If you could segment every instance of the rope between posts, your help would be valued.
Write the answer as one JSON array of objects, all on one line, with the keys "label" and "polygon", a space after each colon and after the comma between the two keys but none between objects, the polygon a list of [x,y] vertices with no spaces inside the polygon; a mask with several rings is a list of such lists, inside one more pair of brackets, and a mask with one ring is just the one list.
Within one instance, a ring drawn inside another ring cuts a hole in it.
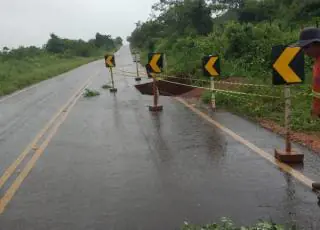
[{"label": "rope between posts", "polygon": [[242,95],[246,95],[260,97],[271,98],[276,99],[280,99],[280,97],[278,97],[267,95],[263,95],[248,93],[240,92],[236,91],[232,91],[216,89],[212,89],[207,87],[203,87],[191,85],[186,84],[182,83],[180,83],[164,80],[162,78],[162,81],[170,83],[178,84],[179,85],[188,86],[190,87],[204,89],[214,91],[221,93],[228,93]]},{"label": "rope between posts", "polygon": [[[270,88],[270,86],[268,85],[253,84],[245,83],[229,82],[221,80],[215,80],[214,82],[218,84],[224,84],[235,85],[244,86],[261,87],[266,87]],[[171,76],[164,76],[170,78],[185,80],[196,81],[208,83],[212,82],[211,81],[210,79],[206,80],[193,78],[182,78]]]},{"label": "rope between posts", "polygon": [[[272,87],[268,85],[258,84],[243,83],[233,82],[229,82],[221,80],[216,80],[215,83],[220,84],[238,85],[241,86],[259,87],[263,87],[270,88]],[[184,78],[172,76],[170,76],[162,74],[162,76],[166,77],[167,78],[172,78],[176,79],[185,80],[195,81],[209,83],[210,81],[211,80],[207,80],[192,78]],[[119,71],[132,74],[136,74],[136,72],[132,72],[123,70],[119,70]],[[143,72],[139,71],[139,73],[146,76],[147,74]]]},{"label": "rope between posts", "polygon": [[[250,93],[246,93],[237,91],[230,91],[226,90],[214,89],[214,91],[220,93],[225,94],[229,94],[246,95],[258,97],[261,97],[277,99],[281,99],[281,97],[272,96],[268,95],[263,95]],[[203,87],[194,85],[192,85],[181,83],[165,80],[160,78],[160,80],[166,82],[175,84],[179,85],[188,86],[190,87],[203,89],[212,91],[212,89],[207,87]],[[133,75],[129,75],[123,74],[123,76],[131,77],[135,77]]]}]

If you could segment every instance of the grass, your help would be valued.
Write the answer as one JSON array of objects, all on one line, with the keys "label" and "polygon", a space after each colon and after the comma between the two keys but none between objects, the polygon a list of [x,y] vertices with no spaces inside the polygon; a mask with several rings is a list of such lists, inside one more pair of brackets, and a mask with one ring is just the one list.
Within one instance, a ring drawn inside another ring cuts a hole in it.
[{"label": "grass", "polygon": [[220,223],[206,224],[208,225],[200,226],[192,225],[186,222],[182,228],[182,230],[283,230],[285,229],[290,230],[294,230],[298,228],[292,227],[286,227],[268,222],[261,221],[255,225],[247,227],[236,227],[234,223],[229,219],[225,218],[222,218]]},{"label": "grass", "polygon": [[83,96],[87,98],[92,97],[99,96],[100,94],[98,91],[89,89],[85,89],[85,93],[84,91]]},{"label": "grass", "polygon": [[[254,120],[263,119],[271,120],[280,125],[284,126],[284,115],[285,111],[284,94],[284,86],[272,86],[271,80],[272,78],[270,72],[269,77],[262,76],[259,78],[256,72],[252,72],[248,68],[245,73],[246,79],[248,83],[269,85],[271,87],[255,87],[243,86],[236,89],[238,91],[253,94],[266,95],[280,97],[278,98],[270,98],[247,95],[225,94],[218,93],[216,98],[217,102],[217,106],[223,107],[231,111]],[[313,99],[311,95],[311,75],[310,71],[307,71],[307,78],[305,83],[300,85],[292,85],[291,88],[292,103],[291,110],[291,127],[294,131],[311,132],[316,132],[320,130],[320,119],[313,120],[311,116],[312,101]]]},{"label": "grass", "polygon": [[[231,93],[233,92],[227,93],[216,92],[216,103],[217,107],[226,109],[234,113],[248,118],[254,121],[263,120],[270,120],[284,127],[285,102],[284,104],[284,86],[273,86],[271,80],[272,78],[271,73],[260,74],[247,68],[241,68],[235,63],[228,63],[228,66],[235,66],[240,68],[233,69],[228,67],[229,72],[225,73],[226,76],[245,76],[240,78],[246,81],[244,83],[267,85],[267,87],[253,86],[232,86],[232,88],[223,88],[224,90],[245,92],[248,95],[242,95]],[[307,71],[305,83],[300,85],[292,85],[291,88],[292,103],[291,112],[291,126],[292,130],[301,132],[310,133],[318,132],[320,129],[320,119],[312,119],[311,114],[312,103],[311,88],[311,75],[310,71]],[[210,103],[210,91],[205,91],[201,98],[202,102],[206,104]],[[276,98],[262,97],[251,95],[252,94],[280,97]],[[220,84],[216,84],[216,87],[219,88]],[[223,80],[223,76],[218,80]]]},{"label": "grass", "polygon": [[1,60],[0,65],[0,96],[6,95],[23,88],[55,76],[95,60],[99,58],[93,57],[88,58],[76,57],[64,57],[56,55],[43,54],[38,56],[32,57],[28,57],[16,59]]},{"label": "grass", "polygon": [[206,91],[205,90],[201,96],[201,101],[205,104],[209,104],[211,101],[212,95],[211,91],[207,90]]}]

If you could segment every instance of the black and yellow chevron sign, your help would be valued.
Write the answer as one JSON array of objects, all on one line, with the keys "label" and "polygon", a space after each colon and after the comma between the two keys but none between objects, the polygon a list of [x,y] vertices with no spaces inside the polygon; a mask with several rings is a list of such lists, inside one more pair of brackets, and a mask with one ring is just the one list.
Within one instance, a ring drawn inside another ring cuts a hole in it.
[{"label": "black and yellow chevron sign", "polygon": [[214,55],[210,55],[208,56],[204,56],[202,62],[203,60],[202,66],[203,64],[203,71],[204,75],[210,77],[208,76],[215,77],[220,75],[220,60],[218,56]]},{"label": "black and yellow chevron sign", "polygon": [[106,67],[111,68],[109,67],[114,67],[116,66],[115,62],[115,58],[114,55],[105,55],[105,61]]},{"label": "black and yellow chevron sign", "polygon": [[163,53],[149,53],[148,58],[148,63],[150,68],[150,72],[153,73],[161,73],[163,68]]},{"label": "black and yellow chevron sign", "polygon": [[304,64],[304,55],[300,47],[291,47],[280,45],[281,46],[276,46],[272,48],[272,53],[273,81],[273,85],[296,84],[303,83],[305,75]]}]

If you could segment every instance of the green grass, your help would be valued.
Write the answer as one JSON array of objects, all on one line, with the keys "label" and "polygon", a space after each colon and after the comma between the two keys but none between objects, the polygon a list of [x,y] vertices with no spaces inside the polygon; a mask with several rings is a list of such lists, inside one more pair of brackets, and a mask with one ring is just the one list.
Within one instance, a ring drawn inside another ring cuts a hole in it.
[{"label": "green grass", "polygon": [[1,60],[0,65],[0,96],[6,95],[18,90],[36,83],[50,78],[60,74],[68,71],[77,67],[95,60],[99,58],[93,57],[88,58],[76,57],[64,57],[56,55],[44,54],[34,57],[28,57],[24,58],[16,59],[11,58],[6,60]]},{"label": "green grass", "polygon": [[206,91],[205,90],[201,96],[201,101],[205,104],[209,104],[211,101],[212,95],[211,91],[207,90]]},{"label": "green grass", "polygon": [[292,230],[297,229],[294,227],[289,228],[287,227],[285,228],[282,226],[267,222],[260,222],[255,225],[247,227],[241,226],[243,227],[236,227],[234,223],[230,220],[226,218],[222,218],[221,223],[217,223],[209,224],[203,226],[199,226],[188,224],[190,223],[185,223],[183,227],[182,226],[182,230],[282,230],[286,229],[288,230]]},{"label": "green grass", "polygon": [[84,91],[83,96],[87,98],[92,97],[99,96],[100,94],[98,91],[89,89],[85,89],[85,93]]}]

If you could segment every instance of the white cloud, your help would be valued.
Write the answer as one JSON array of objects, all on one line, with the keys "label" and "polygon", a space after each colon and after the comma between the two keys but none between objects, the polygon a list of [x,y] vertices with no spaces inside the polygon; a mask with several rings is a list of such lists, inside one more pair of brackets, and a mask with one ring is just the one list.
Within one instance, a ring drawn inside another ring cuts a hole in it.
[{"label": "white cloud", "polygon": [[111,34],[113,37],[120,36],[124,39],[129,35],[135,27],[134,23],[140,20],[145,21],[151,12],[151,6],[158,0],[49,0],[0,0],[0,29],[1,33],[0,40],[0,46],[16,47],[20,45],[33,45],[40,46],[46,42],[51,32],[63,37],[87,40],[94,37],[96,32]]}]

